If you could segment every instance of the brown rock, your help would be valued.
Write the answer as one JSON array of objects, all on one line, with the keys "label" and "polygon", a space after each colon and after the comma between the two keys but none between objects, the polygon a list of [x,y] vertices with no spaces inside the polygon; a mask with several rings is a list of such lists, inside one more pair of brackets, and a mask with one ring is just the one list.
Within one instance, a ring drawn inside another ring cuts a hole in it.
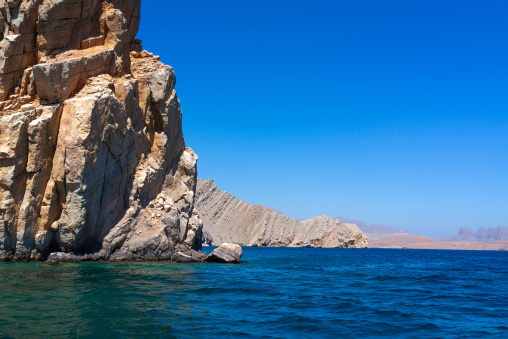
[{"label": "brown rock", "polygon": [[51,256],[52,260],[177,260],[177,252],[197,260],[201,255],[202,222],[194,206],[197,172],[197,157],[191,149],[186,147],[182,131],[182,114],[174,87],[176,80],[173,70],[154,57],[137,59],[131,71],[131,44],[138,50],[141,42],[135,39],[140,17],[140,0],[87,1],[81,0],[33,0],[0,2],[0,24],[6,34],[0,36],[0,105],[2,111],[0,121],[0,260],[31,260]]},{"label": "brown rock", "polygon": [[35,84],[39,97],[53,103],[56,102],[61,102],[72,95],[76,91],[84,85],[87,78],[104,73],[108,72],[114,54],[113,50],[104,50],[90,55],[72,59],[35,65],[33,67],[33,71]]}]

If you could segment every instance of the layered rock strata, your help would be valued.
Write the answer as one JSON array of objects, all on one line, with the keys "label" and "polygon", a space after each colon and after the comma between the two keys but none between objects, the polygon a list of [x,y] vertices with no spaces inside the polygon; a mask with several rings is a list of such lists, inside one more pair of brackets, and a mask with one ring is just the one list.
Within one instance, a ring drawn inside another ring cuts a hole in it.
[{"label": "layered rock strata", "polygon": [[196,165],[197,157],[191,149],[186,147],[182,131],[182,114],[175,88],[176,79],[172,68],[141,48],[141,41],[135,39],[140,19],[140,0],[0,0],[0,260],[38,260],[60,251],[60,256],[93,260],[153,260],[174,258],[177,253],[200,252],[202,223],[194,204],[197,174]]},{"label": "layered rock strata", "polygon": [[279,214],[271,209],[260,205],[250,205],[219,189],[212,180],[202,180],[198,179],[196,197],[196,204],[203,221],[204,244],[216,246],[229,242],[245,246],[290,247],[356,248],[368,248],[368,242],[364,233],[355,224],[345,224],[328,216],[323,216],[301,221]]}]

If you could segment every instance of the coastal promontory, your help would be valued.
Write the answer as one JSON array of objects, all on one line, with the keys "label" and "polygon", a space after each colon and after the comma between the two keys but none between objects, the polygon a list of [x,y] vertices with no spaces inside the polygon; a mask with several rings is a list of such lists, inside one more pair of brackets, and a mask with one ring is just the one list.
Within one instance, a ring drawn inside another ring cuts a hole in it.
[{"label": "coastal promontory", "polygon": [[91,260],[148,260],[171,259],[183,253],[200,252],[202,223],[194,204],[197,175],[197,155],[186,145],[182,131],[182,114],[175,88],[176,78],[172,68],[160,62],[158,57],[142,49],[141,42],[136,37],[140,21],[141,0],[1,0],[0,8],[0,260],[42,260],[54,252]]},{"label": "coastal promontory", "polygon": [[357,225],[344,223],[325,215],[302,221],[281,214],[272,209],[259,205],[251,205],[233,196],[227,192],[220,190],[212,180],[204,180],[198,179],[196,198],[196,207],[199,211],[203,221],[204,244],[217,247],[223,243],[232,242],[244,246],[275,247],[309,247],[332,248],[368,248],[368,242],[367,238]]}]

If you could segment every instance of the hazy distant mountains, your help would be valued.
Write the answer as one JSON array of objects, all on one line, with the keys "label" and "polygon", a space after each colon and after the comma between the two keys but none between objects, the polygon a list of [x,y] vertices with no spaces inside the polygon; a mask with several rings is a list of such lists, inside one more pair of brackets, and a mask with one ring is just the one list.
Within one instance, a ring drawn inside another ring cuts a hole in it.
[{"label": "hazy distant mountains", "polygon": [[450,241],[481,241],[485,242],[498,241],[508,239],[508,228],[504,227],[488,228],[489,229],[481,228],[476,232],[466,227],[461,227],[456,237],[448,238],[443,238],[443,240]]},{"label": "hazy distant mountains", "polygon": [[[481,228],[476,232],[466,227],[461,227],[456,237],[444,237],[439,240],[446,241],[475,241],[488,242],[499,241],[508,239],[508,227],[485,228]],[[363,221],[340,217],[335,218],[343,223],[349,223],[356,224],[365,234],[391,234],[406,233],[410,235],[419,236],[419,235],[411,232],[398,230],[399,229],[380,224],[367,225]]]},{"label": "hazy distant mountains", "polygon": [[338,216],[336,219],[342,223],[355,224],[368,236],[369,246],[373,248],[402,248],[404,247],[416,249],[439,249],[462,250],[508,250],[508,227],[488,228],[490,229],[481,228],[476,232],[463,226],[456,237],[448,237],[439,239],[423,236],[410,232],[401,230],[381,224],[366,225],[363,221],[346,218]]},{"label": "hazy distant mountains", "polygon": [[366,233],[375,234],[381,234],[404,233],[410,233],[406,231],[402,231],[396,228],[391,227],[381,224],[366,225],[363,221],[359,220],[355,220],[339,216],[334,219],[336,219],[343,223],[350,223],[355,224],[360,227],[361,230]]},{"label": "hazy distant mountains", "polygon": [[[468,228],[462,227],[456,237],[437,239],[420,235],[381,224],[368,225],[362,221],[341,217],[332,218],[327,216],[323,216],[307,220],[299,220],[288,217],[278,209],[264,207],[260,205],[250,205],[221,190],[210,180],[198,180],[196,196],[196,205],[200,211],[204,226],[204,242],[208,245],[214,245],[224,242],[234,242],[247,246],[301,246],[324,247],[342,247],[341,242],[336,242],[339,238],[343,238],[343,232],[348,233],[347,228],[352,226],[365,234],[368,238],[369,247],[378,248],[444,249],[457,250],[508,250],[508,227],[487,228],[481,228],[476,232]],[[362,247],[355,243],[353,247]]]},{"label": "hazy distant mountains", "polygon": [[[349,224],[356,224],[364,233],[379,234],[407,233],[412,235],[412,233],[406,231],[402,231],[396,228],[391,227],[381,224],[366,225],[363,221],[346,218],[339,216],[334,218],[342,223]],[[279,210],[274,208],[269,208],[273,211],[280,215],[284,215],[284,213]]]}]

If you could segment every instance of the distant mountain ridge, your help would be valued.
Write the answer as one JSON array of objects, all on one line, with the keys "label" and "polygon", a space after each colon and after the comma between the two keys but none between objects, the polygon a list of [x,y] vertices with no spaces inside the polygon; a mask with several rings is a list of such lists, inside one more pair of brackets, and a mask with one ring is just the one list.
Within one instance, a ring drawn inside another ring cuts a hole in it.
[{"label": "distant mountain ridge", "polygon": [[297,247],[344,247],[344,242],[338,240],[348,233],[351,241],[351,247],[362,247],[363,240],[367,245],[367,239],[357,234],[358,239],[351,238],[351,231],[356,229],[368,238],[368,246],[372,248],[448,249],[453,250],[503,250],[508,251],[508,227],[487,228],[480,228],[477,232],[465,227],[460,228],[458,236],[438,239],[424,236],[381,224],[368,225],[362,221],[339,216],[335,218],[323,216],[307,220],[298,220],[287,216],[280,210],[259,205],[250,205],[221,190],[210,180],[203,181],[198,179],[196,198],[196,205],[200,211],[204,226],[204,243],[212,246],[225,242],[236,242],[245,246],[265,246],[276,247],[280,246]]},{"label": "distant mountain ridge", "polygon": [[[415,234],[407,231],[402,231],[396,228],[387,226],[382,224],[378,224],[368,225],[364,223],[364,222],[360,220],[356,220],[339,216],[334,218],[342,223],[349,224],[356,224],[364,233],[379,234],[385,234],[402,233]],[[269,209],[280,215],[285,215],[283,212],[275,208],[269,207]],[[300,221],[304,220],[296,219]]]},{"label": "distant mountain ridge", "polygon": [[460,227],[457,237],[451,237],[443,238],[443,240],[448,241],[480,241],[487,242],[504,240],[508,239],[508,227],[483,228],[479,228],[475,233],[472,229],[465,227]]},{"label": "distant mountain ridge", "polygon": [[336,219],[343,223],[349,223],[356,224],[363,232],[373,234],[383,234],[404,233],[408,233],[410,232],[400,230],[396,228],[387,226],[382,224],[378,224],[368,225],[363,222],[364,221],[359,220],[355,220],[339,216],[334,219]]}]

